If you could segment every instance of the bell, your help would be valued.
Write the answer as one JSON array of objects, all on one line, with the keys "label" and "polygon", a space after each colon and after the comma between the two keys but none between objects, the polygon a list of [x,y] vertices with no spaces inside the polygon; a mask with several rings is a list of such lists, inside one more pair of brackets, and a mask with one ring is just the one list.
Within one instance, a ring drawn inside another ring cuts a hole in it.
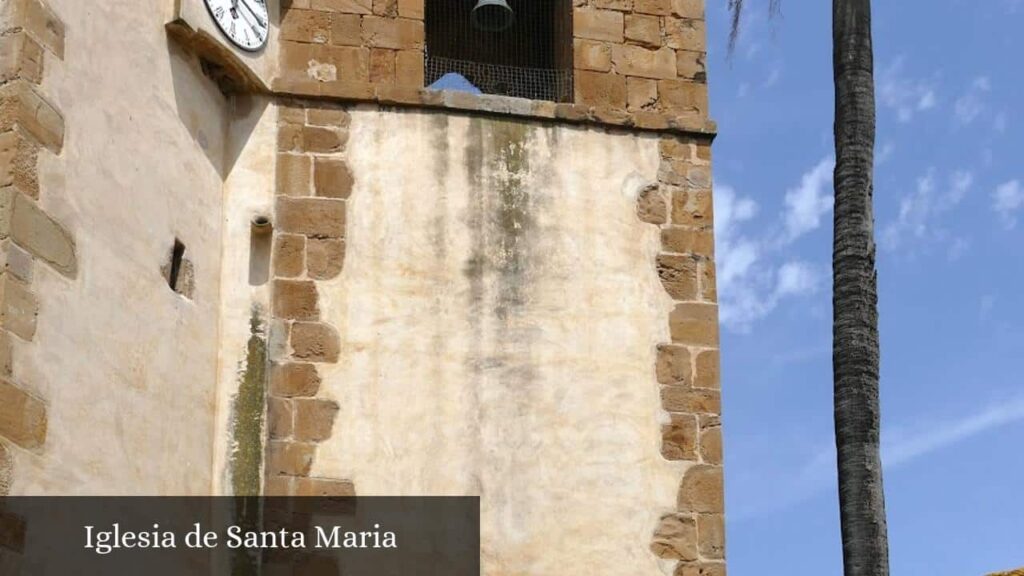
[{"label": "bell", "polygon": [[479,0],[471,13],[471,21],[474,27],[482,31],[495,32],[500,32],[506,30],[514,24],[515,20],[515,14],[508,4],[506,0]]}]

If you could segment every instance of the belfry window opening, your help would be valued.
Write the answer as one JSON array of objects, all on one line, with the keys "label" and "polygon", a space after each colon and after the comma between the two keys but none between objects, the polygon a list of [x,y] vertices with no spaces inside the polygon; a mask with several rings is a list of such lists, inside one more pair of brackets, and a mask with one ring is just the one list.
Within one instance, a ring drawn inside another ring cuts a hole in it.
[{"label": "belfry window opening", "polygon": [[537,100],[571,102],[573,98],[572,0],[430,0],[425,5],[426,37],[425,70],[427,88],[509,96]]}]

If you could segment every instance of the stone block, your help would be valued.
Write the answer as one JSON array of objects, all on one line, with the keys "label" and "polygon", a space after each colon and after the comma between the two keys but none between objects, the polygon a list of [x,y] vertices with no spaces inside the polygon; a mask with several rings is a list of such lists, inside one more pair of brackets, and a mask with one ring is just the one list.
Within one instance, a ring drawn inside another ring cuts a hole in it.
[{"label": "stone block", "polygon": [[312,239],[308,244],[307,251],[308,273],[310,278],[317,280],[328,280],[337,277],[343,269],[345,256],[345,242],[341,240],[330,240]]},{"label": "stone block", "polygon": [[400,17],[418,20],[423,20],[425,12],[424,6],[426,0],[398,0],[398,14]]},{"label": "stone block", "polygon": [[42,401],[4,379],[0,379],[0,435],[21,447],[30,450],[38,449],[45,443],[48,423],[46,406]]},{"label": "stone block", "polygon": [[633,11],[640,14],[651,14],[661,16],[665,16],[671,14],[672,10],[672,4],[671,0],[634,0],[633,5]]},{"label": "stone block", "polygon": [[672,222],[677,225],[698,226],[713,226],[713,213],[712,194],[710,189],[672,189]]},{"label": "stone block", "polygon": [[277,147],[279,152],[303,152],[302,137],[303,126],[290,124],[279,125],[277,139]]},{"label": "stone block", "polygon": [[293,8],[283,12],[280,27],[280,40],[308,43],[324,44],[330,41],[332,26],[330,13],[313,10],[304,10]]},{"label": "stone block", "polygon": [[691,356],[689,351],[686,347],[661,343],[657,348],[656,373],[657,381],[662,384],[671,384],[683,386],[689,386],[692,382],[692,375]]},{"label": "stone block", "polygon": [[672,13],[676,16],[691,19],[705,19],[705,0],[671,0],[672,8]]},{"label": "stone block", "polygon": [[617,45],[612,47],[612,63],[616,72],[623,75],[655,79],[676,79],[676,53],[670,48],[662,48],[654,50],[634,45]]},{"label": "stone block", "polygon": [[0,5],[0,21],[6,22],[9,28],[21,28],[37,42],[59,58],[63,60],[65,41],[65,25],[41,0],[5,0],[4,5]]},{"label": "stone block", "polygon": [[337,160],[326,158],[317,158],[315,165],[315,180],[316,194],[321,197],[345,199],[350,196],[354,182],[353,175],[347,164],[344,160]]},{"label": "stone block", "polygon": [[373,0],[311,0],[311,5],[314,10],[318,10],[330,12],[354,14],[372,14]]},{"label": "stone block", "polygon": [[644,222],[657,225],[665,224],[667,221],[667,208],[664,196],[657,185],[653,185],[645,188],[639,193],[637,202],[638,218]]},{"label": "stone block", "polygon": [[293,411],[291,402],[286,399],[271,397],[267,399],[267,415],[268,435],[271,440],[284,440],[290,438],[293,433]]},{"label": "stone block", "polygon": [[665,411],[684,414],[720,414],[721,410],[720,394],[717,390],[698,389],[682,386],[664,386],[661,390],[662,405]]},{"label": "stone block", "polygon": [[696,523],[692,517],[679,514],[670,514],[662,517],[656,529],[651,546],[651,550],[658,558],[689,561],[697,559],[698,544]]},{"label": "stone block", "polygon": [[715,465],[721,465],[723,462],[722,431],[720,426],[706,427],[702,427],[699,440],[700,455],[701,459],[704,463]]},{"label": "stone block", "polygon": [[365,46],[398,50],[422,50],[425,39],[425,30],[423,21],[404,18],[385,18],[377,16],[365,16],[362,22],[362,38]]},{"label": "stone block", "polygon": [[273,366],[271,370],[271,394],[282,397],[314,397],[320,388],[321,380],[315,365],[307,363],[284,363]]},{"label": "stone block", "polygon": [[374,100],[376,96],[376,87],[367,81],[351,81],[339,80],[325,83],[320,86],[320,95],[324,97],[331,98],[353,100]]},{"label": "stone block", "polygon": [[404,50],[398,52],[396,58],[396,81],[398,85],[418,88],[422,88],[425,83],[425,64],[423,54],[420,50]]},{"label": "stone block", "polygon": [[626,41],[637,44],[644,47],[656,49],[662,47],[662,42],[661,19],[657,16],[634,14],[626,14],[624,24],[624,34]]},{"label": "stone block", "polygon": [[659,100],[663,110],[676,114],[695,113],[706,116],[708,109],[708,99],[707,84],[681,80],[660,80],[658,86]]},{"label": "stone block", "polygon": [[573,28],[575,37],[587,39],[620,43],[624,41],[624,15],[620,12],[609,10],[582,8],[574,9]]},{"label": "stone block", "polygon": [[574,41],[574,67],[577,69],[601,72],[609,72],[611,69],[611,45],[607,43],[577,38]]},{"label": "stone block", "polygon": [[670,314],[669,324],[673,342],[683,344],[713,348],[718,348],[719,336],[718,309],[717,305],[709,303],[679,303]]},{"label": "stone block", "polygon": [[264,480],[263,496],[276,497],[291,496],[293,489],[293,482],[297,479],[291,476],[269,475]]},{"label": "stone block", "polygon": [[698,296],[698,263],[694,257],[686,255],[659,254],[657,258],[657,268],[659,276],[666,291],[673,299],[681,301],[696,300]]},{"label": "stone block", "polygon": [[724,516],[721,514],[699,514],[697,520],[697,529],[700,555],[706,559],[724,559],[725,543],[725,537]]},{"label": "stone block", "polygon": [[340,354],[340,336],[333,327],[325,323],[303,322],[297,322],[292,326],[291,335],[291,344],[294,358],[308,362],[336,363]]},{"label": "stone block", "polygon": [[276,182],[276,193],[280,195],[295,196],[309,196],[311,191],[312,171],[312,160],[309,156],[296,154],[278,154],[277,159]]},{"label": "stone block", "polygon": [[362,46],[362,16],[355,14],[334,14],[331,20],[331,42],[333,45],[354,46]]},{"label": "stone block", "polygon": [[24,32],[17,32],[0,37],[0,83],[23,79],[33,84],[39,84],[42,80],[44,65],[43,48],[30,36]]},{"label": "stone block", "polygon": [[680,562],[676,567],[672,576],[726,576],[725,565],[723,562]]},{"label": "stone block", "polygon": [[694,152],[694,146],[692,141],[683,137],[671,135],[666,135],[659,140],[659,152],[662,158],[674,163],[680,163],[688,161],[692,159]]},{"label": "stone block", "polygon": [[37,92],[33,86],[24,80],[15,80],[0,87],[0,132],[6,132],[18,126],[37,141],[59,155],[64,139],[64,121],[62,115]]},{"label": "stone block", "polygon": [[31,341],[35,336],[39,306],[38,300],[26,284],[13,278],[10,274],[2,274],[0,278],[0,327],[14,334],[27,341]]},{"label": "stone block", "polygon": [[312,497],[349,497],[356,496],[355,486],[351,481],[320,478],[298,478],[295,482],[295,496]]},{"label": "stone block", "polygon": [[380,85],[393,85],[396,81],[396,57],[397,51],[388,49],[373,48],[370,53],[369,70],[369,82]]},{"label": "stone block", "polygon": [[394,18],[398,16],[398,0],[373,0],[372,9],[374,14],[380,16],[391,18]]},{"label": "stone block", "polygon": [[278,318],[296,320],[315,320],[319,318],[318,293],[315,282],[308,280],[292,280],[276,279],[273,285],[272,307],[274,316]]},{"label": "stone block", "polygon": [[277,219],[279,230],[286,233],[302,234],[313,238],[339,238],[344,236],[346,223],[346,201],[327,198],[296,198],[278,197],[276,204]]},{"label": "stone block", "polygon": [[699,353],[696,360],[696,368],[697,372],[695,376],[694,386],[699,388],[720,389],[720,359],[718,350],[707,350]]},{"label": "stone block", "polygon": [[306,109],[304,105],[288,102],[283,102],[278,107],[278,125],[303,125],[306,121]]},{"label": "stone block", "polygon": [[343,149],[348,139],[348,135],[347,131],[324,127],[310,126],[305,126],[302,130],[302,135],[303,149],[309,153],[325,154],[339,152]]},{"label": "stone block", "polygon": [[713,261],[703,258],[699,264],[700,292],[702,300],[710,302],[717,302],[717,292],[716,267]]},{"label": "stone block", "polygon": [[9,495],[11,486],[13,482],[14,464],[14,458],[10,451],[4,443],[0,442],[0,497]]},{"label": "stone block", "polygon": [[721,466],[697,465],[688,469],[683,478],[677,498],[677,507],[682,512],[690,512],[716,514],[722,514],[724,509],[723,471]]},{"label": "stone block", "polygon": [[712,159],[712,146],[710,142],[706,141],[699,141],[696,145],[696,159],[700,161],[710,163]]},{"label": "stone block", "polygon": [[663,130],[669,128],[669,118],[657,111],[641,110],[633,113],[633,121],[635,126],[639,128],[651,130]]},{"label": "stone block", "polygon": [[368,48],[355,46],[312,46],[308,54],[291,57],[297,61],[288,65],[307,70],[305,76],[318,80],[322,92],[324,83],[341,82],[348,84],[364,84],[368,82],[369,76],[369,56],[370,52]]},{"label": "stone block", "polygon": [[654,110],[657,106],[658,101],[657,84],[656,80],[634,77],[629,77],[627,80],[627,91],[628,95],[627,108],[629,111],[634,112],[645,110]]},{"label": "stone block", "polygon": [[309,125],[314,126],[338,128],[347,128],[351,122],[351,118],[348,112],[345,108],[334,106],[327,104],[320,104],[310,107],[307,111],[307,121]]},{"label": "stone block", "polygon": [[287,441],[269,441],[268,446],[268,454],[267,469],[269,474],[274,475],[307,476],[311,468],[315,451],[315,445],[307,443],[299,443]]},{"label": "stone block", "polygon": [[665,23],[666,45],[672,49],[700,52],[706,52],[706,26],[704,20],[692,19],[668,18]]},{"label": "stone block", "polygon": [[0,134],[0,188],[11,186],[31,198],[38,198],[39,192],[39,185],[37,173],[37,165],[39,148],[37,144],[25,137],[21,130],[15,128]]},{"label": "stone block", "polygon": [[616,74],[585,71],[577,71],[575,75],[575,81],[576,103],[588,106],[603,107],[624,110],[627,102],[626,77]]},{"label": "stone block", "polygon": [[333,401],[321,399],[296,398],[292,401],[295,415],[294,426],[294,436],[297,441],[305,441],[319,442],[330,438],[333,428],[335,418],[339,410],[338,405]]},{"label": "stone block", "polygon": [[[590,5],[596,8],[620,11],[623,12],[630,12],[633,8],[633,0],[591,0]],[[582,2],[577,2],[575,3],[579,4]]]},{"label": "stone block", "polygon": [[693,461],[697,460],[698,425],[697,416],[690,414],[671,414],[670,423],[662,426],[662,443],[661,452],[664,458],[671,461]]},{"label": "stone block", "polygon": [[714,253],[714,239],[711,229],[707,228],[675,227],[662,228],[662,247],[667,252],[698,255],[710,258]]},{"label": "stone block", "polygon": [[306,266],[305,262],[306,244],[305,236],[294,234],[277,234],[274,239],[273,252],[273,269],[275,277],[292,278],[300,276],[304,273]]},{"label": "stone block", "polygon": [[676,51],[677,67],[677,77],[696,82],[707,82],[706,59],[706,55],[704,52],[685,50],[680,49]]},{"label": "stone block", "polygon": [[0,330],[0,377],[10,377],[13,372],[13,345],[12,340],[8,332],[4,330]]}]

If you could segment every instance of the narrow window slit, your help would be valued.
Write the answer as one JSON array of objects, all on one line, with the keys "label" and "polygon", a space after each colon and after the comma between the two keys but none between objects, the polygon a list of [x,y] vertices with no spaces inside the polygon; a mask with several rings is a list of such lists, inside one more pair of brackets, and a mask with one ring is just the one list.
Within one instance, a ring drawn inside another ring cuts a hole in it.
[{"label": "narrow window slit", "polygon": [[175,238],[175,241],[171,256],[170,271],[168,279],[169,287],[176,292],[180,293],[179,286],[179,279],[181,274],[181,270],[185,252],[185,245],[179,240]]}]

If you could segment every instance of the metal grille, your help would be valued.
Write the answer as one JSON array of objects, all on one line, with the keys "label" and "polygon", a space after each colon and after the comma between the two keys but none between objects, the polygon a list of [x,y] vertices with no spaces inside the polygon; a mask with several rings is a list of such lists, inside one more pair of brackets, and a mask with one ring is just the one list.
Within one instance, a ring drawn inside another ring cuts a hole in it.
[{"label": "metal grille", "polygon": [[572,19],[572,0],[506,0],[515,16],[514,23],[508,29],[498,32],[480,30],[471,22],[471,13],[478,0],[429,0],[426,4],[426,34],[425,79],[428,88],[444,78],[438,87],[442,89],[461,89],[530,99],[565,102],[573,100]]},{"label": "metal grille", "polygon": [[429,87],[448,73],[456,73],[462,76],[471,84],[483,93],[504,95],[535,100],[568,101],[572,93],[572,70],[564,70],[507,66],[430,56],[426,56],[426,83]]}]

